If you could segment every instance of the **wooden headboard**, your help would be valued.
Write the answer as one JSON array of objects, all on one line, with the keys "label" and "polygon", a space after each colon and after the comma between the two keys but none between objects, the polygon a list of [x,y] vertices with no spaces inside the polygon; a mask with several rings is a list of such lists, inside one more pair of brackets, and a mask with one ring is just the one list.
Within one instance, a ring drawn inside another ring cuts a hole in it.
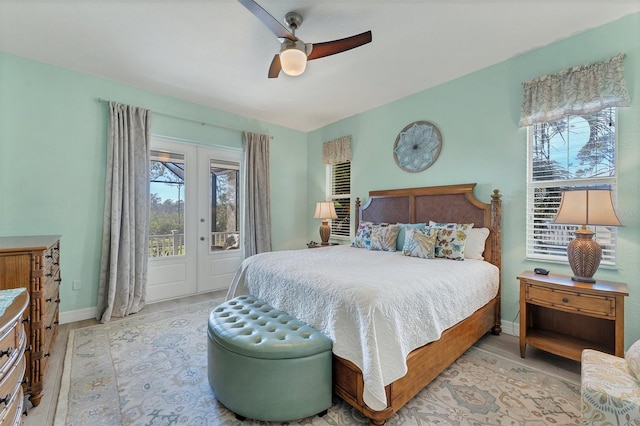
[{"label": "wooden headboard", "polygon": [[490,231],[490,236],[486,239],[484,254],[485,260],[501,268],[501,196],[498,190],[493,190],[491,203],[483,203],[474,196],[473,191],[476,183],[453,185],[385,190],[369,191],[369,198],[364,206],[361,205],[360,198],[356,199],[356,209],[357,213],[355,223],[356,232],[361,221],[396,223],[426,223],[430,221],[439,222],[474,223],[474,228],[487,227]]}]

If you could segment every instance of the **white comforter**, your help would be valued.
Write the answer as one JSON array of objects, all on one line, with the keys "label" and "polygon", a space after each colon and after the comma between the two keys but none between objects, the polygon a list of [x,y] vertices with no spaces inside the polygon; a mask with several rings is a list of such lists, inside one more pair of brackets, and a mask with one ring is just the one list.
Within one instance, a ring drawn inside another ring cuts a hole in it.
[{"label": "white comforter", "polygon": [[384,386],[405,375],[407,370],[406,357],[413,350],[440,337],[442,332],[465,318],[481,307],[497,294],[499,283],[499,271],[495,266],[485,261],[473,260],[458,261],[439,259],[428,260],[404,256],[398,252],[371,251],[343,245],[332,247],[263,253],[245,259],[234,279],[228,293],[227,298],[249,293],[313,326],[331,338],[334,342],[333,353],[350,361],[362,369],[364,380],[363,400],[373,410],[382,410],[387,406]]}]

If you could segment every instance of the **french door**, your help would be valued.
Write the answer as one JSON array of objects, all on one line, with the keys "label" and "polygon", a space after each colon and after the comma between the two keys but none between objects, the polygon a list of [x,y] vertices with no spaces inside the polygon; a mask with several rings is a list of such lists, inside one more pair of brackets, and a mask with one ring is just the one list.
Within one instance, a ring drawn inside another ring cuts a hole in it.
[{"label": "french door", "polygon": [[150,214],[149,265],[147,301],[151,302],[224,289],[228,287],[243,258],[241,227],[242,152],[237,150],[207,147],[157,138],[152,138],[150,172],[150,185],[151,203]]}]

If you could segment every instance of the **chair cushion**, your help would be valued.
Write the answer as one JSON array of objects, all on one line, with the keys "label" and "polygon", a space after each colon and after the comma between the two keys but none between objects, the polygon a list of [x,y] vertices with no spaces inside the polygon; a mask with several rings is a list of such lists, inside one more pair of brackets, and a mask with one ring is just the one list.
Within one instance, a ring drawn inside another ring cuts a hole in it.
[{"label": "chair cushion", "polygon": [[591,349],[585,349],[582,353],[581,378],[582,425],[628,424],[625,419],[640,419],[640,384],[629,368],[625,359]]},{"label": "chair cushion", "polygon": [[288,314],[274,308],[265,302],[251,295],[243,295],[235,298],[221,304],[210,313],[208,326],[209,337],[228,350],[246,356],[264,359],[283,359],[304,357],[332,350],[332,342],[329,338],[312,327]]},{"label": "chair cushion", "polygon": [[625,355],[625,358],[630,369],[636,377],[636,379],[640,380],[640,340],[638,340],[629,348]]}]

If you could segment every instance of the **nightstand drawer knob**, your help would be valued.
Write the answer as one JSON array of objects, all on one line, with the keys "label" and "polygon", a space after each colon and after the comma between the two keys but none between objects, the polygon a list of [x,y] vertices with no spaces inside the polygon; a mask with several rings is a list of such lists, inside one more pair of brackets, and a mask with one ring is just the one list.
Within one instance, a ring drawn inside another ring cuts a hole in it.
[{"label": "nightstand drawer knob", "polygon": [[562,301],[564,303],[568,303],[569,302],[568,298],[563,298]]}]

